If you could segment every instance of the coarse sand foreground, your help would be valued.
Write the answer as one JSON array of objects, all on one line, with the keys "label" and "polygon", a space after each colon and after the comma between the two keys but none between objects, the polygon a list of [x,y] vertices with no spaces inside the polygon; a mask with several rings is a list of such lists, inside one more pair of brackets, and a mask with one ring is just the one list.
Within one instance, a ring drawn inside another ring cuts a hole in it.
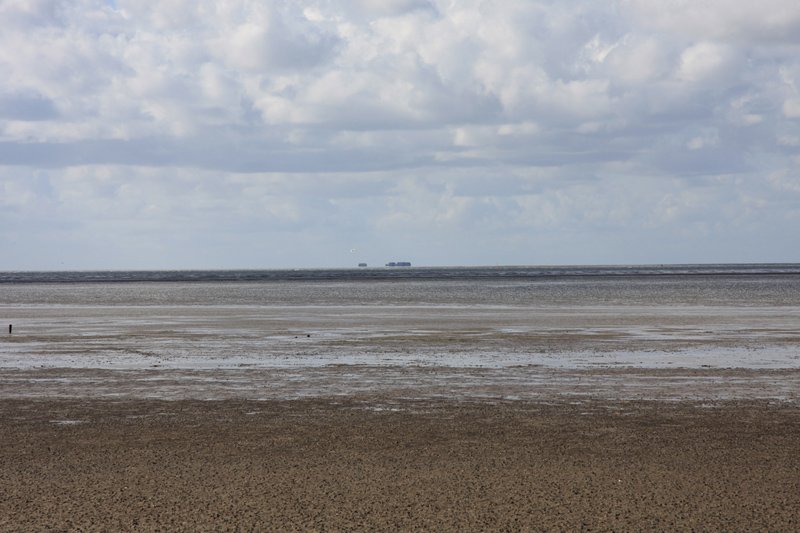
[{"label": "coarse sand foreground", "polygon": [[800,408],[794,402],[734,401],[708,403],[635,401],[483,402],[437,400],[391,400],[360,398],[281,401],[38,400],[0,399],[0,529],[7,531],[69,530],[73,531],[386,530],[500,530],[629,531],[652,530],[800,531]]}]

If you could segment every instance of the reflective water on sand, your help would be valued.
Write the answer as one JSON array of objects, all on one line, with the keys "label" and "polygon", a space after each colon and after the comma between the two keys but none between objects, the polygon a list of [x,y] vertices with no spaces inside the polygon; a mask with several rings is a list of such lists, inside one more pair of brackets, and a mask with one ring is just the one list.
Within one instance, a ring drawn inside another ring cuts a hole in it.
[{"label": "reflective water on sand", "polygon": [[[653,381],[634,372],[622,381],[616,369],[709,370],[734,368],[771,373],[748,378],[750,392],[761,390],[765,396],[786,397],[800,368],[800,275],[766,275],[642,276],[539,279],[312,281],[247,282],[27,283],[0,285],[0,315],[15,331],[0,338],[0,363],[5,395],[22,394],[23,383],[33,384],[30,393],[85,394],[92,387],[106,395],[136,393],[125,388],[121,373],[149,394],[172,396],[339,394],[363,391],[400,390],[422,394],[494,395],[520,397],[560,391],[578,394],[626,389],[653,392]],[[689,380],[698,386],[708,375],[661,374],[661,385]],[[585,379],[578,388],[575,376]]]}]

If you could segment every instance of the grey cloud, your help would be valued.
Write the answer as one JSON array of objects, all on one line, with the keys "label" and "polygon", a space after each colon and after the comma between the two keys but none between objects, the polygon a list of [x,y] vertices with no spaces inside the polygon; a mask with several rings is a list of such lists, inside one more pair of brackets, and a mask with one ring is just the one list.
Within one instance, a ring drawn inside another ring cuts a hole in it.
[{"label": "grey cloud", "polygon": [[222,36],[223,45],[229,45],[227,53],[230,60],[235,64],[241,65],[253,71],[262,70],[269,74],[277,70],[292,70],[312,67],[328,60],[334,56],[340,44],[339,38],[307,20],[301,13],[292,9],[273,8],[254,20],[246,20],[241,24],[228,30],[231,34]]},{"label": "grey cloud", "polygon": [[63,23],[64,11],[67,6],[64,2],[57,0],[31,0],[23,2],[16,2],[12,1],[0,3],[0,18],[7,27],[26,27],[48,25],[59,25]]},{"label": "grey cloud", "polygon": [[36,93],[16,93],[18,94],[0,95],[0,117],[11,120],[32,121],[50,120],[55,119],[60,115],[53,101]]},{"label": "grey cloud", "polygon": [[131,141],[113,140],[90,140],[58,143],[0,142],[0,164],[52,168],[91,165],[158,166],[201,168],[247,173],[260,172],[330,172],[352,171],[357,172],[415,167],[434,162],[430,155],[416,153],[406,154],[384,147],[379,150],[298,148],[284,145],[270,146],[255,140],[245,140],[234,143],[219,142],[213,138],[196,138],[179,141],[169,138],[144,138]]},{"label": "grey cloud", "polygon": [[668,146],[664,147],[658,146],[648,155],[639,156],[639,160],[649,164],[665,175],[674,176],[728,174],[738,174],[752,170],[747,160],[747,153],[735,153],[727,147],[717,147],[694,150],[688,149],[684,146]]}]

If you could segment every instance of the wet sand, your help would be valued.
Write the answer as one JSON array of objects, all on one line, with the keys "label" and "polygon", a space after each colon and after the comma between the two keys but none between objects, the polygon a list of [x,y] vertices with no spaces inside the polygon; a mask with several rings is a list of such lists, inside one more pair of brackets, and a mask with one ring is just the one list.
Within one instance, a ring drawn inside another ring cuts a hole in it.
[{"label": "wet sand", "polygon": [[0,400],[0,529],[7,531],[56,530],[228,531],[233,530],[504,530],[625,531],[656,530],[797,531],[800,527],[800,409],[796,404],[764,401],[692,402],[616,401],[544,402],[404,400],[373,397],[283,401]]},{"label": "wet sand", "polygon": [[686,368],[663,368],[605,367],[586,369],[561,369],[531,365],[501,368],[475,368],[407,366],[329,365],[317,367],[255,369],[249,368],[202,370],[182,368],[128,369],[124,370],[77,368],[0,369],[0,399],[67,399],[71,398],[121,400],[147,399],[174,400],[283,400],[296,399],[381,396],[384,402],[402,402],[409,399],[430,400],[445,398],[469,401],[494,401],[513,400],[541,402],[566,402],[590,399],[601,401],[691,401],[764,400],[800,404],[800,369]]}]

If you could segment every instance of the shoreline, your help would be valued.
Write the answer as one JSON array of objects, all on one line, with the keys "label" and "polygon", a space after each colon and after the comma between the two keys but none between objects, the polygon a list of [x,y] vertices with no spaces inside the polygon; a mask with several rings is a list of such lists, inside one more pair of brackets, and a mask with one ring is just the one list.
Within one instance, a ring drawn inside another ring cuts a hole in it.
[{"label": "shoreline", "polygon": [[327,365],[316,367],[254,369],[249,368],[196,370],[187,368],[106,369],[86,368],[38,368],[28,369],[0,368],[0,399],[170,400],[241,400],[266,401],[318,399],[331,400],[342,397],[382,398],[388,402],[445,398],[468,401],[492,401],[517,400],[531,402],[590,399],[600,401],[768,401],[800,405],[800,369],[680,368],[603,367],[586,369],[561,369],[532,365],[502,368],[478,368],[401,365],[389,366],[349,365]]}]

